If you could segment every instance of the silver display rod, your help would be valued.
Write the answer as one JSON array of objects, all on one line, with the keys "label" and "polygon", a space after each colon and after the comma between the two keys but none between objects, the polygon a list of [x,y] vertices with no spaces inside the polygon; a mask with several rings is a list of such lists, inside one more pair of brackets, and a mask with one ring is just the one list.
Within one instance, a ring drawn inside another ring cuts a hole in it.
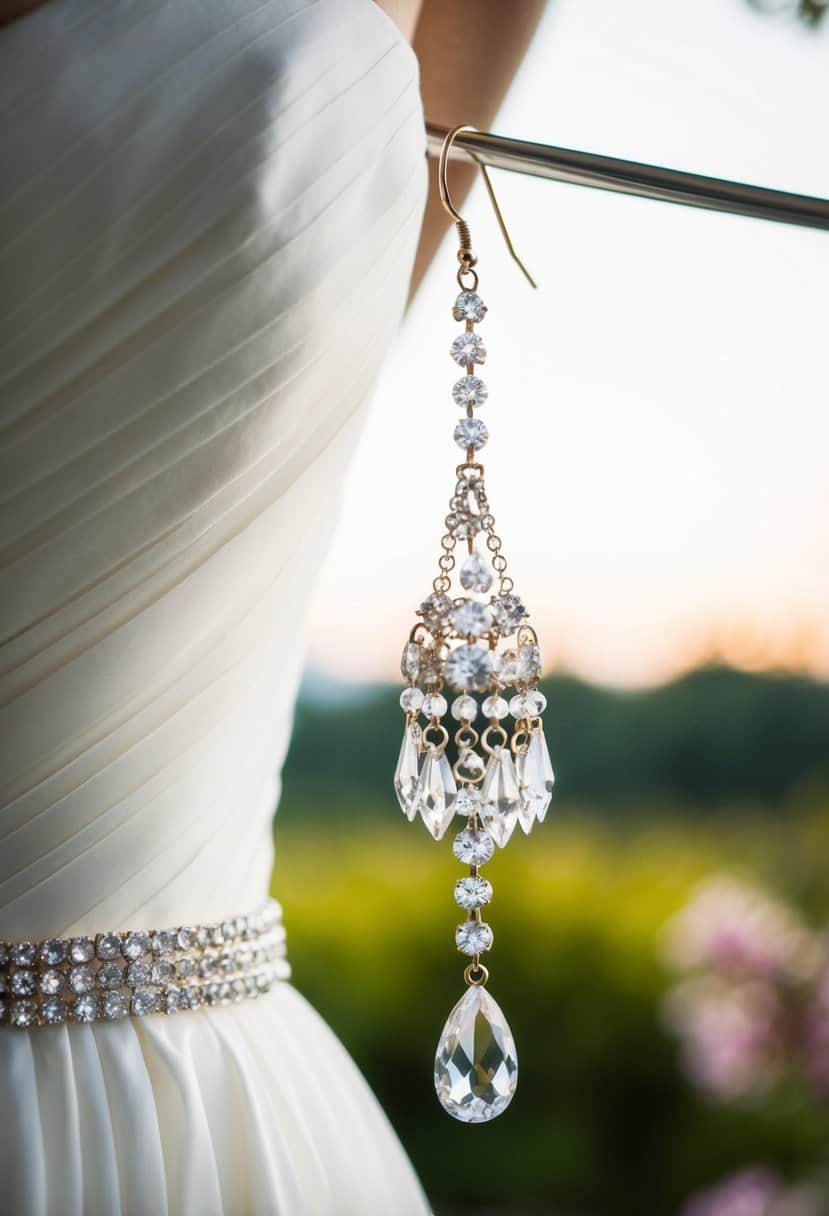
[{"label": "silver display rod", "polygon": [[[451,159],[477,160],[489,166],[564,182],[664,201],[813,228],[829,229],[829,200],[689,173],[682,171],[479,132],[463,132],[456,137],[450,152]],[[430,154],[437,157],[448,129],[427,122],[428,148]]]}]

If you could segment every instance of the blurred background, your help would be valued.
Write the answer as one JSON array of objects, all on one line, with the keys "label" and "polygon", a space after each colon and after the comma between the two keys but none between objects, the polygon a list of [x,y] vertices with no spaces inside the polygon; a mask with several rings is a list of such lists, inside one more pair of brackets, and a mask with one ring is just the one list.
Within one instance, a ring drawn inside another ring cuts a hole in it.
[{"label": "blurred background", "polygon": [[[278,819],[275,891],[285,906],[295,980],[348,1046],[390,1115],[440,1216],[825,1216],[829,1203],[829,512],[829,344],[825,330],[829,235],[499,174],[495,185],[519,250],[541,285],[533,294],[509,260],[482,190],[467,206],[486,303],[488,488],[513,578],[543,642],[547,733],[557,774],[555,802],[544,826],[498,855],[488,871],[495,889],[491,988],[515,1032],[521,1063],[519,1091],[506,1117],[474,1129],[452,1122],[437,1105],[430,1081],[437,1036],[463,985],[453,944],[455,860],[400,814],[391,784],[402,729],[397,668],[400,649],[433,576],[457,452],[452,441],[454,250],[448,242],[410,310],[377,390],[308,629],[309,655]],[[744,0],[553,0],[494,129],[500,133],[811,194],[829,196],[829,19],[818,2],[753,5]]]}]

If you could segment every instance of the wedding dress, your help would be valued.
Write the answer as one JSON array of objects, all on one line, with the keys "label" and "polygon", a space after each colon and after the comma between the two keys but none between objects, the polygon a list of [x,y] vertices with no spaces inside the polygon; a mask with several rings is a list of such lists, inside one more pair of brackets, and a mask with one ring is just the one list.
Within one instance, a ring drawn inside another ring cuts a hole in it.
[{"label": "wedding dress", "polygon": [[[368,0],[52,0],[0,32],[0,938],[7,941],[208,922],[247,912],[265,899],[272,867],[271,824],[302,656],[303,617],[336,518],[340,488],[375,376],[401,317],[425,199],[424,131],[414,56],[392,23]],[[178,1014],[23,1029],[0,1027],[0,1207],[12,1216],[374,1216],[419,1216],[429,1210],[412,1169],[372,1095],[340,1044],[288,982],[257,1000]]]}]

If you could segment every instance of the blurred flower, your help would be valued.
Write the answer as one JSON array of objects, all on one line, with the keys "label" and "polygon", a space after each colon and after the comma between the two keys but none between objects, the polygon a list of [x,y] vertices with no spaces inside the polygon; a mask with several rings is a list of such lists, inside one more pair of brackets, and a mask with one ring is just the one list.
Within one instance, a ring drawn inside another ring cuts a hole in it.
[{"label": "blurred flower", "polygon": [[774,989],[763,981],[743,982],[736,986],[715,975],[693,976],[674,987],[665,1001],[666,1022],[681,1038],[685,1070],[695,1084],[725,1101],[763,1093],[780,1077],[785,1061],[785,1040],[782,1011]]},{"label": "blurred flower", "polygon": [[825,1098],[829,1095],[829,958],[827,958],[811,1000],[803,1011],[802,1040],[804,1069],[809,1080],[817,1092]]},{"label": "blurred flower", "polygon": [[829,952],[826,939],[806,927],[789,908],[761,892],[727,876],[719,876],[703,884],[688,903],[666,926],[663,943],[665,956],[674,968],[692,972],[669,991],[664,1006],[666,1022],[680,1038],[686,1072],[695,1084],[723,1101],[760,1096],[781,1079],[803,1088],[804,1080],[814,1096],[829,1097]]},{"label": "blurred flower", "polygon": [[788,908],[759,891],[726,875],[716,877],[701,885],[689,904],[668,923],[665,933],[665,954],[670,964],[679,969],[710,968],[732,975],[800,982],[814,975],[820,963],[821,951],[815,935],[805,928]]},{"label": "blurred flower", "polygon": [[790,1188],[773,1172],[764,1167],[751,1167],[731,1176],[713,1188],[691,1199],[683,1208],[682,1216],[823,1216],[825,1208],[817,1191],[809,1187]]}]

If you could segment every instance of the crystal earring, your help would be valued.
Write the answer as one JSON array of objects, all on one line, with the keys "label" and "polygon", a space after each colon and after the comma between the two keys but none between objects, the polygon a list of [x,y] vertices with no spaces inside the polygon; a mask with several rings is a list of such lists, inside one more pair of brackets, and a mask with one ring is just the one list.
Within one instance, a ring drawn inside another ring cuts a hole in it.
[{"label": "crystal earring", "polygon": [[[486,987],[490,972],[480,959],[493,947],[493,932],[481,913],[492,897],[492,884],[479,872],[519,826],[527,833],[546,816],[555,779],[540,720],[547,703],[537,687],[542,663],[538,640],[521,599],[514,592],[487,495],[483,465],[476,457],[489,438],[487,428],[474,412],[487,400],[487,385],[474,373],[488,353],[475,328],[488,311],[480,296],[468,225],[453,206],[447,186],[447,163],[454,138],[468,126],[449,131],[441,151],[438,173],[441,200],[456,224],[459,239],[457,280],[460,290],[451,313],[465,328],[451,343],[450,356],[465,372],[452,389],[453,402],[466,412],[453,431],[456,444],[465,451],[465,461],[458,466],[433,590],[420,606],[402,656],[402,675],[408,683],[399,700],[407,718],[393,785],[401,807],[410,822],[420,817],[436,841],[441,839],[457,815],[466,822],[453,841],[454,856],[470,870],[455,883],[454,899],[466,917],[454,932],[457,950],[471,959],[463,974],[468,990],[451,1011],[439,1041],[435,1063],[435,1087],[442,1106],[452,1117],[467,1123],[487,1122],[506,1110],[517,1085],[517,1053],[508,1021]],[[479,165],[508,248],[534,288],[536,284],[515,254],[485,166]],[[465,542],[466,553],[457,572],[459,587],[452,598],[457,542]],[[442,720],[448,711],[454,721],[454,764],[446,756],[451,737]],[[480,734],[473,726],[480,714],[488,722]],[[443,688],[458,694],[449,707]]]}]

